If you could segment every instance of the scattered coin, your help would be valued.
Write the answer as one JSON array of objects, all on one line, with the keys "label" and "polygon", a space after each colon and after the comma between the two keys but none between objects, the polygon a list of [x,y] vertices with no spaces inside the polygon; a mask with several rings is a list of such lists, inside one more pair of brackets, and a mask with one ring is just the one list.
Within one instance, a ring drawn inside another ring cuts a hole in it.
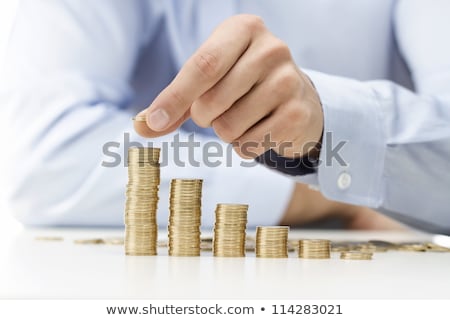
[{"label": "scattered coin", "polygon": [[340,257],[341,259],[348,260],[372,260],[373,255],[374,254],[370,252],[352,251],[343,251],[345,252],[341,252]]},{"label": "scattered coin", "polygon": [[450,248],[449,248],[442,246],[429,242],[425,243],[425,244],[427,247],[427,251],[432,252],[450,252]]},{"label": "scattered coin", "polygon": [[380,240],[372,240],[368,242],[331,242],[331,252],[354,251],[377,252],[385,252],[389,250],[395,250],[396,246],[392,243],[384,242]]},{"label": "scattered coin", "polygon": [[64,240],[63,237],[55,236],[37,236],[35,239],[35,240],[40,241],[53,241],[57,242],[58,241],[62,241]]},{"label": "scattered coin", "polygon": [[396,250],[401,251],[424,252],[427,251],[428,247],[425,243],[399,243],[396,248]]},{"label": "scattered coin", "polygon": [[384,251],[391,250],[395,250],[397,246],[396,244],[391,242],[380,240],[369,240],[368,243],[374,245],[377,249],[377,251]]},{"label": "scattered coin", "polygon": [[103,244],[105,243],[103,239],[99,238],[95,238],[91,239],[75,239],[74,242],[76,244]]},{"label": "scattered coin", "polygon": [[124,238],[104,238],[103,240],[104,244],[111,245],[124,245]]}]

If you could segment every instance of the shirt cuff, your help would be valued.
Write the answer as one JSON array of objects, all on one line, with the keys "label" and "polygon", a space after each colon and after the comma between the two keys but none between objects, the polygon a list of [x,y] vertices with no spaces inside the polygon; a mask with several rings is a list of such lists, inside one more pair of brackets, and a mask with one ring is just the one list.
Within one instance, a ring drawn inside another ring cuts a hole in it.
[{"label": "shirt cuff", "polygon": [[276,152],[271,149],[263,154],[255,158],[257,162],[262,164],[269,168],[277,170],[282,173],[293,176],[300,176],[315,173],[319,162],[318,160],[311,159],[307,157],[293,158],[286,158],[277,154]]},{"label": "shirt cuff", "polygon": [[254,159],[259,163],[269,168],[292,178],[293,177],[297,182],[309,185],[310,189],[319,191],[317,175],[317,168],[319,163],[319,159],[311,159],[306,156],[299,158],[286,158],[277,154],[274,150],[270,150]]},{"label": "shirt cuff", "polygon": [[318,179],[320,190],[325,197],[337,201],[372,207],[377,207],[382,203],[383,187],[383,176],[385,153],[385,134],[383,128],[383,115],[380,100],[374,90],[369,85],[355,80],[328,75],[313,71],[306,71],[318,91],[322,104],[324,116],[324,131],[318,169]]}]

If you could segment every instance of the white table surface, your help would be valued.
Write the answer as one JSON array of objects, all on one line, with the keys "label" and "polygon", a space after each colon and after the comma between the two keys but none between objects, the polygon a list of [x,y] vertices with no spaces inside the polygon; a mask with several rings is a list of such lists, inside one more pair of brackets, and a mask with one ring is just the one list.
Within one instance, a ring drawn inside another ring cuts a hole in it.
[{"label": "white table surface", "polygon": [[[0,242],[0,298],[135,298],[150,299],[159,298],[174,299],[179,298],[205,299],[251,298],[256,299],[267,298],[294,299],[317,298],[323,299],[362,298],[441,298],[450,299],[450,253],[393,252],[375,253],[373,261],[347,261],[339,259],[338,254],[334,253],[332,259],[319,261],[300,259],[293,252],[288,259],[256,259],[253,253],[248,253],[246,258],[213,258],[210,252],[202,252],[202,257],[168,257],[166,248],[160,248],[158,257],[125,257],[122,246],[104,245],[75,245],[73,239],[123,236],[123,230],[99,229],[39,229],[35,230],[24,230]],[[377,239],[391,241],[415,241],[430,240],[432,236],[420,233],[325,231],[291,231],[290,236],[297,238],[327,238],[333,240],[364,240]],[[64,242],[37,241],[35,236],[63,236]]]}]

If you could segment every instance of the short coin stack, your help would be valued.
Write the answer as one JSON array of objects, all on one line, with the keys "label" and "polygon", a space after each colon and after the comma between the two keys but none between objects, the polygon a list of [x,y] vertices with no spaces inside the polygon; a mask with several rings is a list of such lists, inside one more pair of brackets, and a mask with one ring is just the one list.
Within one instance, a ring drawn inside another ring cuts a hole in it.
[{"label": "short coin stack", "polygon": [[245,250],[246,230],[248,205],[242,204],[218,204],[215,213],[215,221],[214,234],[213,251],[215,257],[245,257]]},{"label": "short coin stack", "polygon": [[315,239],[303,239],[299,241],[299,257],[307,259],[330,259],[331,245],[331,240]]},{"label": "short coin stack", "polygon": [[370,252],[354,251],[343,251],[345,252],[341,252],[340,258],[342,259],[349,260],[371,260],[373,255],[374,254]]},{"label": "short coin stack", "polygon": [[125,223],[125,253],[128,255],[157,255],[157,233],[158,229],[156,220],[156,216],[160,178],[160,172],[159,161],[160,149],[156,148],[130,148],[128,151],[128,175],[129,179],[126,192]]},{"label": "short coin stack", "polygon": [[200,256],[200,244],[201,206],[202,184],[203,181],[199,179],[174,179],[171,181],[170,200],[170,211],[168,231],[169,241],[169,255],[174,256]]},{"label": "short coin stack", "polygon": [[288,238],[289,227],[285,226],[273,226],[271,227],[257,227],[256,234],[256,257],[261,258],[288,258],[287,242]]}]

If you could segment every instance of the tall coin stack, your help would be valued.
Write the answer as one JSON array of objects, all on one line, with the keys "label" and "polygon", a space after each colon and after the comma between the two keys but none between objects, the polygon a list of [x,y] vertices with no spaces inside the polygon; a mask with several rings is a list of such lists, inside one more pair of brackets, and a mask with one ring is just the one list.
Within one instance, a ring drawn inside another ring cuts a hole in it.
[{"label": "tall coin stack", "polygon": [[169,241],[169,255],[174,256],[200,256],[200,244],[201,206],[202,184],[203,180],[197,179],[174,179],[171,181],[170,200],[170,211],[168,231]]},{"label": "tall coin stack", "polygon": [[126,194],[125,221],[125,251],[126,255],[134,255],[138,256],[145,255],[157,255],[157,235],[158,229],[156,219],[156,215],[158,199],[158,192],[160,180],[160,171],[159,162],[160,148],[129,148],[128,153],[128,175],[129,179]]},{"label": "tall coin stack", "polygon": [[304,239],[299,241],[299,257],[309,259],[329,259],[331,250],[331,240],[313,239]]},{"label": "tall coin stack", "polygon": [[245,257],[245,250],[246,230],[248,205],[240,204],[218,204],[215,213],[215,219],[214,236],[213,251],[215,257]]},{"label": "tall coin stack", "polygon": [[261,258],[288,258],[288,249],[287,245],[288,237],[289,227],[285,226],[275,226],[271,227],[257,227],[256,234],[256,257]]}]

